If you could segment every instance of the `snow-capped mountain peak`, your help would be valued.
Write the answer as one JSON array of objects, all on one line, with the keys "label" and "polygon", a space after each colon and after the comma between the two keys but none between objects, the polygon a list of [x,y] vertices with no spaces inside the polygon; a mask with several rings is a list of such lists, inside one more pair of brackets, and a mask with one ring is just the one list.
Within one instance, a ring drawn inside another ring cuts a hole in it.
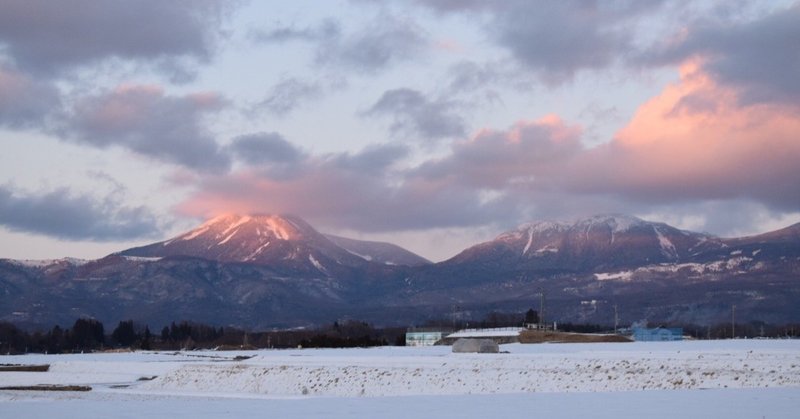
[{"label": "snow-capped mountain peak", "polygon": [[176,242],[194,240],[201,238],[207,241],[218,240],[217,245],[222,245],[230,241],[240,234],[249,234],[266,239],[283,240],[297,240],[308,234],[313,229],[304,222],[296,217],[285,215],[249,215],[225,214],[209,220],[198,227],[164,242],[162,246],[168,246]]},{"label": "snow-capped mountain peak", "polygon": [[[263,214],[251,215],[225,214],[209,220],[196,228],[165,241],[138,248],[129,249],[119,253],[123,256],[152,257],[186,256],[224,262],[252,263],[286,268],[328,276],[332,273],[335,266],[358,267],[372,262],[376,263],[414,265],[427,263],[427,261],[405,250],[395,246],[388,250],[386,245],[339,238],[335,240],[320,233],[302,219],[291,215],[275,215]],[[363,248],[375,253],[375,259],[362,257],[361,252],[354,252],[350,247]]]},{"label": "snow-capped mountain peak", "polygon": [[531,264],[541,268],[564,269],[633,265],[644,263],[663,263],[680,261],[688,258],[699,251],[724,246],[720,241],[710,236],[682,231],[666,224],[646,221],[632,216],[616,214],[605,214],[569,222],[546,221],[524,224],[516,229],[501,234],[494,240],[474,246],[458,255],[452,260],[462,262],[466,259],[483,260],[497,259],[499,254],[505,254],[505,258],[510,261],[515,258],[526,264]]},{"label": "snow-capped mountain peak", "polygon": [[613,233],[622,233],[637,227],[642,227],[651,224],[637,217],[621,214],[602,214],[579,220],[574,223],[575,227],[593,228],[599,226],[606,226],[610,228]]}]

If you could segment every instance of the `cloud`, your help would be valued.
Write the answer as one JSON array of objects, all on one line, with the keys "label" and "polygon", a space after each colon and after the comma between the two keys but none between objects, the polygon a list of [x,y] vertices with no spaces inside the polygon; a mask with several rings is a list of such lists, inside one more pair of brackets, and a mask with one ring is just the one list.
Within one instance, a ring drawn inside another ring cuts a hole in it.
[{"label": "cloud", "polygon": [[428,44],[428,40],[421,29],[412,22],[400,20],[389,17],[379,17],[374,24],[347,36],[332,39],[322,45],[317,54],[317,60],[322,63],[340,66],[367,73],[371,73],[388,67],[393,64],[411,59],[421,53]]},{"label": "cloud", "polygon": [[560,84],[572,79],[577,72],[584,70],[595,70],[607,68],[618,62],[633,49],[636,36],[636,18],[657,12],[662,2],[617,1],[613,2],[583,1],[533,2],[525,0],[516,0],[497,2],[461,2],[445,0],[424,0],[418,2],[440,13],[481,13],[489,16],[484,28],[493,41],[508,50],[515,59],[526,68],[537,73],[543,81],[551,85]]},{"label": "cloud", "polygon": [[278,116],[283,116],[294,110],[303,102],[320,97],[322,94],[322,89],[318,84],[306,82],[293,78],[289,78],[279,82],[272,87],[263,101],[255,106],[259,109],[264,109]]},{"label": "cloud", "polygon": [[224,175],[205,177],[196,193],[177,207],[179,213],[196,217],[205,217],[225,212],[242,212],[293,213],[308,218],[315,223],[342,228],[352,228],[364,231],[388,231],[482,224],[490,222],[498,216],[508,216],[515,211],[514,207],[495,200],[484,200],[468,188],[422,177],[405,178],[400,170],[390,170],[393,164],[406,155],[408,149],[394,145],[375,145],[356,153],[344,153],[320,156],[308,156],[295,176],[277,179],[259,170],[242,170]]},{"label": "cloud", "polygon": [[430,99],[418,91],[412,89],[402,88],[386,91],[363,115],[368,116],[387,116],[392,118],[391,131],[397,134],[422,140],[458,137],[463,137],[466,133],[465,123],[461,117],[454,113],[455,103],[442,99]]},{"label": "cloud", "polygon": [[[627,212],[663,220],[668,213],[681,226],[733,235],[775,226],[789,214],[800,214],[800,200],[795,181],[800,178],[800,144],[796,139],[800,128],[800,111],[775,104],[740,104],[736,89],[718,83],[697,64],[690,62],[683,66],[681,79],[641,106],[631,120],[607,143],[590,147],[583,143],[584,129],[551,115],[532,121],[520,121],[505,130],[481,129],[467,139],[451,142],[449,152],[410,167],[408,148],[389,144],[372,146],[358,152],[303,157],[292,176],[279,178],[259,170],[244,170],[203,178],[196,193],[178,207],[180,213],[205,217],[225,211],[295,213],[321,225],[370,232],[382,232],[493,225],[509,226],[534,219],[549,218],[563,219],[606,212]],[[748,222],[742,216],[706,215],[726,208],[752,215]]]},{"label": "cloud", "polygon": [[180,60],[189,59],[198,62],[208,61],[221,34],[221,23],[233,4],[206,0],[187,2],[166,2],[157,0],[100,2],[89,0],[71,0],[54,2],[43,0],[8,0],[3,2],[0,17],[0,44],[4,44],[6,53],[20,69],[34,73],[49,75],[112,58],[130,60],[169,61],[175,66],[185,67]]},{"label": "cloud", "polygon": [[254,41],[260,43],[281,43],[299,41],[315,42],[340,37],[341,29],[339,23],[331,19],[326,19],[316,27],[297,28],[293,26],[283,26],[274,28],[270,30],[252,30],[249,34],[249,38]]},{"label": "cloud", "polygon": [[413,59],[421,54],[431,44],[423,29],[411,21],[399,19],[391,16],[377,16],[373,24],[362,27],[355,31],[346,33],[338,22],[329,19],[324,21],[317,27],[297,28],[293,26],[278,27],[266,31],[262,30],[252,31],[250,37],[253,41],[262,43],[309,42],[315,46],[315,64],[370,74],[381,71],[395,64]]},{"label": "cloud", "polygon": [[358,171],[365,174],[379,174],[397,162],[408,156],[410,152],[409,148],[400,144],[381,144],[369,146],[356,153],[340,153],[335,155],[330,159],[337,167],[353,171]]},{"label": "cloud", "polygon": [[471,61],[461,61],[452,65],[448,70],[449,81],[447,90],[452,94],[456,94],[466,92],[470,92],[503,82],[508,83],[517,78],[516,75],[512,76],[500,65],[496,63],[486,64],[482,64]]},{"label": "cloud", "polygon": [[252,166],[256,166],[268,164],[292,164],[300,162],[305,157],[304,153],[286,140],[280,134],[273,132],[268,133],[263,132],[245,135],[234,138],[229,148],[238,159]]},{"label": "cloud", "polygon": [[800,178],[800,142],[796,141],[800,128],[800,109],[767,103],[743,104],[738,100],[739,90],[719,83],[695,61],[683,65],[681,81],[666,87],[661,94],[642,105],[629,123],[618,132],[614,141],[586,151],[572,161],[567,186],[573,190],[615,193],[652,203],[682,200],[713,199],[750,199],[776,209],[800,210],[800,198],[794,180]]},{"label": "cloud", "polygon": [[98,147],[120,146],[152,158],[180,165],[197,170],[226,171],[230,165],[230,158],[218,145],[211,134],[204,130],[201,119],[206,114],[218,111],[223,105],[223,101],[218,95],[211,93],[200,93],[177,96],[166,95],[159,86],[132,85],[119,87],[114,90],[78,99],[72,111],[60,131],[74,141]]},{"label": "cloud", "polygon": [[515,184],[541,182],[541,177],[549,177],[561,170],[564,164],[583,151],[580,141],[581,131],[579,127],[568,126],[557,116],[549,116],[536,121],[528,122],[520,121],[507,131],[481,130],[472,139],[454,144],[451,152],[446,158],[426,162],[415,173],[426,178],[445,179],[472,187],[502,190]]},{"label": "cloud", "polygon": [[740,91],[739,100],[746,104],[766,102],[780,102],[800,106],[800,96],[800,55],[797,51],[797,41],[800,37],[800,4],[794,4],[786,9],[780,10],[753,20],[734,22],[727,20],[698,20],[689,24],[680,35],[661,45],[640,55],[637,59],[644,63],[657,65],[681,63],[691,58],[699,58],[704,71],[720,83],[735,87]]},{"label": "cloud", "polygon": [[[537,218],[566,218],[604,212],[629,212],[642,215],[663,213],[665,208],[672,208],[669,213],[703,229],[730,229],[739,224],[737,231],[758,231],[750,224],[788,219],[782,215],[800,213],[800,201],[795,180],[800,178],[800,143],[796,142],[800,126],[798,109],[771,104],[741,104],[735,89],[718,83],[695,62],[683,66],[681,80],[666,87],[661,93],[644,104],[610,142],[589,148],[583,144],[584,128],[567,123],[553,115],[532,121],[521,121],[505,130],[482,129],[469,138],[453,142],[447,155],[429,158],[414,168],[396,164],[408,160],[407,149],[381,145],[358,152],[306,157],[295,176],[279,179],[251,169],[203,179],[197,192],[178,207],[183,214],[206,216],[225,211],[295,213],[323,225],[373,232],[473,226],[503,223],[507,226]],[[755,215],[750,223],[741,224],[742,217],[696,217],[711,208],[733,208]]]},{"label": "cloud", "polygon": [[57,88],[52,84],[35,80],[17,71],[0,66],[0,126],[18,129],[42,126],[46,118],[61,107],[61,99]]},{"label": "cloud", "polygon": [[75,195],[65,188],[39,194],[21,193],[7,186],[0,186],[0,224],[10,230],[41,234],[61,239],[70,240],[108,241],[158,236],[160,232],[155,215],[143,207],[122,207],[113,200],[100,201],[88,195]]},{"label": "cloud", "polygon": [[568,125],[554,116],[531,122],[520,122],[507,130],[481,130],[469,140],[454,143],[450,155],[426,162],[414,171],[417,176],[456,183],[462,186],[514,194],[529,193],[528,205],[533,204],[545,193],[558,192],[574,203],[578,197],[616,197],[629,206],[641,208],[683,202],[726,201],[742,200],[761,204],[774,211],[800,211],[800,198],[794,180],[800,178],[800,143],[796,140],[800,127],[800,110],[773,103],[741,103],[738,89],[718,82],[696,61],[683,65],[681,80],[668,86],[658,95],[641,106],[633,117],[609,142],[593,147],[584,146],[582,127]]}]

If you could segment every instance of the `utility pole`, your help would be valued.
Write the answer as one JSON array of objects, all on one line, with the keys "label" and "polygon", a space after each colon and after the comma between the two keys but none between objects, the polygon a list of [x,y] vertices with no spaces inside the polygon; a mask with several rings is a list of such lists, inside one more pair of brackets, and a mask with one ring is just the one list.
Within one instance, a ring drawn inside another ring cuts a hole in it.
[{"label": "utility pole", "polygon": [[614,309],[614,334],[617,334],[618,326],[618,305],[616,304],[615,303],[613,307]]},{"label": "utility pole", "polygon": [[732,305],[732,339],[735,339],[735,311],[736,305]]},{"label": "utility pole", "polygon": [[545,315],[544,316],[545,312],[544,313],[545,307],[545,294],[543,289],[540,289],[540,310],[539,314],[540,326],[540,330],[544,328],[546,328]]}]

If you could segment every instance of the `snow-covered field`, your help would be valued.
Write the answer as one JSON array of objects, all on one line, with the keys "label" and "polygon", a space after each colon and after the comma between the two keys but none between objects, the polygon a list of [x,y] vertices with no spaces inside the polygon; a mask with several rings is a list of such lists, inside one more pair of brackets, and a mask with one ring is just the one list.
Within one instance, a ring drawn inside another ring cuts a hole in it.
[{"label": "snow-covered field", "polygon": [[[46,384],[81,384],[93,386],[91,392],[0,391],[0,418],[45,417],[217,417],[221,416],[272,417],[484,417],[488,415],[534,417],[712,417],[795,418],[800,416],[800,341],[739,340],[689,342],[501,345],[502,354],[452,354],[449,347],[404,348],[272,350],[245,352],[147,352],[96,354],[0,356],[0,364],[51,364],[50,372],[0,372],[0,386]],[[246,360],[234,361],[236,356],[249,356]]]}]

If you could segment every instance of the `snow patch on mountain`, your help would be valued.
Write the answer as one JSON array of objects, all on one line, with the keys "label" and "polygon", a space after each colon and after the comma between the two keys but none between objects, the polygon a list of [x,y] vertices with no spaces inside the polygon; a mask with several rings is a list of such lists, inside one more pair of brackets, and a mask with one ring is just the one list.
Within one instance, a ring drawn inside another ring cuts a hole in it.
[{"label": "snow patch on mountain", "polygon": [[224,231],[217,235],[217,237],[223,236],[229,232],[246,223],[250,221],[252,217],[248,216],[241,216],[234,222],[227,227]]},{"label": "snow patch on mountain", "polygon": [[[289,232],[273,218],[267,219],[266,225],[273,234],[277,237],[282,240],[288,240],[291,236]],[[294,223],[289,220],[286,220],[292,225],[299,230],[299,228]]]},{"label": "snow patch on mountain", "polygon": [[750,271],[763,269],[765,265],[761,261],[752,266],[745,266],[754,259],[746,257],[738,257],[729,259],[705,263],[666,263],[655,265],[643,266],[631,271],[625,271],[606,273],[595,273],[594,275],[597,280],[604,281],[628,281],[632,279],[637,275],[659,273],[676,273],[682,271],[695,275],[723,273],[741,274]]},{"label": "snow patch on mountain", "polygon": [[[179,240],[186,241],[194,239],[210,230],[210,226],[202,226],[190,232],[186,235],[179,237]],[[170,240],[163,243],[165,247],[175,240]]]},{"label": "snow patch on mountain", "polygon": [[647,222],[636,217],[617,214],[613,214],[609,215],[599,215],[591,217],[587,219],[575,222],[575,225],[585,227],[591,229],[599,225],[605,225],[611,228],[612,233],[621,233],[626,232],[635,227],[639,227],[647,224]]},{"label": "snow patch on mountain", "polygon": [[69,258],[53,259],[24,259],[20,260],[12,259],[1,259],[3,260],[19,266],[34,268],[42,268],[57,264],[68,264],[74,266],[81,266],[86,264],[91,261],[82,259],[67,257]]},{"label": "snow patch on mountain", "polygon": [[158,261],[162,259],[162,257],[151,257],[129,256],[123,256],[123,258],[130,261],[139,262],[153,262]]},{"label": "snow patch on mountain", "polygon": [[226,243],[232,239],[239,231],[240,230],[236,229],[230,234],[217,244],[218,245],[222,245]]},{"label": "snow patch on mountain", "polygon": [[657,236],[662,252],[665,256],[670,258],[677,259],[678,257],[677,251],[674,245],[661,231],[658,227],[652,226]]},{"label": "snow patch on mountain", "polygon": [[311,254],[309,254],[308,257],[309,261],[313,264],[316,269],[323,273],[327,273],[327,271],[323,265]]},{"label": "snow patch on mountain", "polygon": [[528,232],[528,240],[523,250],[522,255],[524,255],[527,253],[531,246],[533,239],[533,233],[532,229],[529,229]]},{"label": "snow patch on mountain", "polygon": [[267,242],[258,247],[258,248],[245,258],[245,261],[254,259],[254,258],[266,248],[270,245],[271,241],[267,241]]},{"label": "snow patch on mountain", "polygon": [[632,271],[624,271],[616,273],[595,273],[594,275],[597,280],[601,281],[612,280],[629,281],[632,279],[633,273]]},{"label": "snow patch on mountain", "polygon": [[347,252],[363,259],[367,261],[372,261],[373,259],[373,257],[369,255],[361,254],[348,249],[345,249]]},{"label": "snow patch on mountain", "polygon": [[546,253],[555,253],[559,252],[559,248],[551,245],[550,245],[537,249],[535,253],[540,255]]}]

